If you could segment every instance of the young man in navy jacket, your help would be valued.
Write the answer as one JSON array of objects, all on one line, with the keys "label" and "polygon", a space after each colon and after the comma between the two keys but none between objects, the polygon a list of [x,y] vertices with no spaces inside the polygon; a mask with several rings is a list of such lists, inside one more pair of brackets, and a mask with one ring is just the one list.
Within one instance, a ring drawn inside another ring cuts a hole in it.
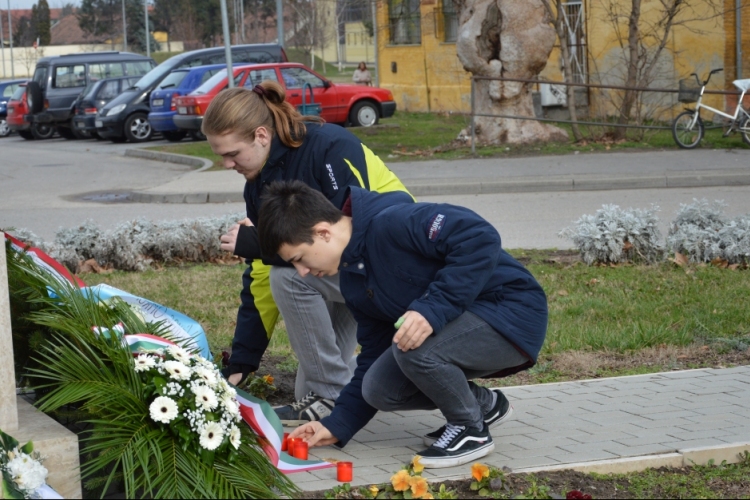
[{"label": "young man in navy jacket", "polygon": [[513,409],[501,391],[479,387],[470,379],[509,375],[534,365],[543,343],[547,325],[547,304],[544,292],[532,275],[502,248],[499,234],[489,223],[468,209],[444,204],[417,203],[406,193],[377,194],[352,186],[341,211],[322,195],[299,181],[273,183],[263,197],[258,226],[262,254],[277,255],[295,266],[300,275],[330,276],[339,273],[341,292],[358,325],[357,339],[361,347],[354,376],[341,393],[330,416],[301,426],[291,434],[315,446],[334,444],[342,447],[379,411],[439,409],[446,419],[446,425],[424,437],[428,448],[419,453],[423,466],[435,468],[461,465],[487,455],[495,448],[488,428],[507,420]]}]

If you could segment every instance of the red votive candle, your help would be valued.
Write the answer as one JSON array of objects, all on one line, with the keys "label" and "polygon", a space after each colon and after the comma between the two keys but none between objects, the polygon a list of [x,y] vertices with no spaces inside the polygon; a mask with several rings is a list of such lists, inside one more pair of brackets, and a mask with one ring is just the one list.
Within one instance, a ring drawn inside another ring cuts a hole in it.
[{"label": "red votive candle", "polygon": [[353,479],[353,462],[337,462],[337,480],[340,482],[351,482]]},{"label": "red votive candle", "polygon": [[302,440],[298,440],[294,445],[294,447],[292,450],[292,456],[299,459],[304,460],[308,460],[308,455],[309,447],[308,443]]},{"label": "red votive candle", "polygon": [[288,439],[289,433],[284,433],[283,436],[281,446],[281,451],[288,451]]},{"label": "red votive candle", "polygon": [[287,440],[287,453],[291,456],[293,456],[294,450],[294,448],[299,441],[301,441],[301,438],[296,438],[288,437]]}]

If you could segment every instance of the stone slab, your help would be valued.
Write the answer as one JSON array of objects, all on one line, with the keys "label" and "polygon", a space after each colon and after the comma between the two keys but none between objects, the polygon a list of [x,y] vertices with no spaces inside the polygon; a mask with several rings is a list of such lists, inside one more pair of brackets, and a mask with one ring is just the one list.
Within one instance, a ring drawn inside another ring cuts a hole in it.
[{"label": "stone slab", "polygon": [[18,397],[17,402],[19,421],[19,428],[12,434],[15,439],[24,444],[30,440],[34,443],[34,450],[39,452],[45,459],[44,465],[49,471],[47,483],[65,498],[82,498],[82,494],[79,470],[79,457],[78,436],[45,414],[39,411],[26,401]]}]

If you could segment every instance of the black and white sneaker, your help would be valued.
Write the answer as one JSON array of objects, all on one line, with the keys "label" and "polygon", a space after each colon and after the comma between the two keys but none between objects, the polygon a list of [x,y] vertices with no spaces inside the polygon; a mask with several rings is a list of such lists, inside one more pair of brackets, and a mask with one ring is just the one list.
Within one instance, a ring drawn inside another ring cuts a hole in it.
[{"label": "black and white sneaker", "polygon": [[[487,426],[491,428],[501,424],[510,419],[513,412],[513,407],[500,389],[495,388],[489,390],[497,394],[497,400],[495,405],[488,413],[484,415],[484,421]],[[423,441],[426,446],[430,446],[438,439],[442,436],[445,431],[445,425],[438,429],[423,436]]]},{"label": "black and white sneaker", "polygon": [[298,426],[313,421],[317,421],[331,414],[331,412],[335,404],[333,400],[323,398],[311,391],[301,400],[295,402],[290,405],[275,407],[274,411],[281,421],[282,425],[289,426]]},{"label": "black and white sneaker", "polygon": [[440,468],[458,466],[474,461],[491,453],[494,449],[494,444],[487,425],[480,431],[462,426],[457,426],[450,424],[446,424],[444,434],[428,448],[417,454],[421,457],[420,462],[426,468]]}]

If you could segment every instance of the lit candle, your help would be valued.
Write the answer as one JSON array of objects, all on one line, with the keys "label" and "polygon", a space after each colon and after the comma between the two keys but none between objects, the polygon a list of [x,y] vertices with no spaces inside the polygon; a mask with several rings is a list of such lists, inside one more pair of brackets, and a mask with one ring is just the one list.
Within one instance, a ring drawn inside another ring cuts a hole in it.
[{"label": "lit candle", "polygon": [[337,480],[340,482],[351,482],[353,478],[353,462],[337,462]]},{"label": "lit candle", "polygon": [[308,453],[309,447],[308,443],[300,439],[294,444],[294,448],[292,450],[292,456],[299,459],[304,460],[308,460]]},{"label": "lit candle", "polygon": [[283,436],[281,446],[281,451],[288,451],[288,439],[289,433],[284,433]]},{"label": "lit candle", "polygon": [[297,438],[287,437],[286,442],[286,449],[287,453],[291,456],[293,456],[293,451],[295,446],[297,442],[301,441],[301,438]]}]

